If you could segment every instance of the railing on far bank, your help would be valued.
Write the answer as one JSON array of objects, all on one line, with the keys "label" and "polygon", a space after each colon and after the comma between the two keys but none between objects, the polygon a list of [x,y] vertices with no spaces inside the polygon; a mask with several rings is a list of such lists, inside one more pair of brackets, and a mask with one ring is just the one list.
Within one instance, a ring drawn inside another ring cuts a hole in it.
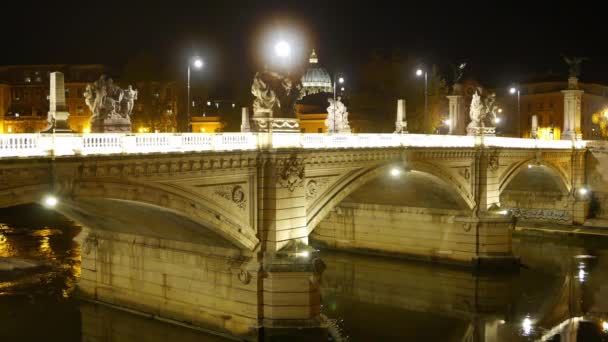
[{"label": "railing on far bank", "polygon": [[496,137],[407,134],[323,134],[277,133],[270,134],[264,133],[162,133],[138,134],[106,133],[107,134],[0,134],[0,157],[64,156],[75,155],[98,155],[211,151],[229,151],[286,148],[306,149],[349,148],[409,147],[450,148],[469,148],[478,146],[536,149],[558,149],[585,148],[587,142],[563,140],[549,141],[542,140]]}]

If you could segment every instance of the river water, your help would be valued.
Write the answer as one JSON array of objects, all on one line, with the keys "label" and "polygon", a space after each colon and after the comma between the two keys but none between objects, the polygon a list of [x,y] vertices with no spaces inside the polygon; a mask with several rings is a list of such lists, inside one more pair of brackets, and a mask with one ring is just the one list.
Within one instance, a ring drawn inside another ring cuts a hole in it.
[{"label": "river water", "polygon": [[[327,265],[322,282],[323,314],[329,319],[335,338],[350,341],[560,341],[556,335],[562,332],[562,340],[568,333],[571,341],[608,341],[608,281],[608,238],[563,235],[545,236],[517,233],[514,237],[514,252],[524,265],[517,272],[494,274],[482,273],[474,274],[471,270],[389,258],[325,251],[319,252]],[[78,301],[73,295],[80,269],[79,260],[80,248],[73,238],[81,231],[78,225],[53,212],[31,205],[0,210],[0,341],[226,341],[216,336],[102,306]],[[12,269],[17,264],[24,269]]]}]

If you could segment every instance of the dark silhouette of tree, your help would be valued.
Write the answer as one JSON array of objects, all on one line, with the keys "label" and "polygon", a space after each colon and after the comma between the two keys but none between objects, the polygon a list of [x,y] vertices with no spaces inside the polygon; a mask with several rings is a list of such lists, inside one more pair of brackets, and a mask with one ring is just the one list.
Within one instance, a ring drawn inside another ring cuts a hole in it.
[{"label": "dark silhouette of tree", "polygon": [[358,73],[358,82],[354,89],[349,92],[350,107],[349,112],[354,113],[357,117],[366,119],[374,124],[373,131],[378,132],[393,132],[396,115],[396,104],[398,99],[406,99],[408,131],[415,133],[433,133],[441,124],[442,117],[447,114],[447,88],[446,83],[436,66],[432,66],[428,75],[428,89],[429,117],[424,121],[424,79],[415,77],[415,71],[418,66],[415,59],[404,57],[394,54],[388,57],[376,53],[371,56],[369,61],[362,66]]}]

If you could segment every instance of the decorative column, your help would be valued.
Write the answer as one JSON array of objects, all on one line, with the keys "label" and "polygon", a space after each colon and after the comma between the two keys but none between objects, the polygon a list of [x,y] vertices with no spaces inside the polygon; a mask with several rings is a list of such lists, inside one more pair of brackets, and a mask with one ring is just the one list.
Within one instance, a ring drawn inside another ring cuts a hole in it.
[{"label": "decorative column", "polygon": [[564,120],[563,131],[561,137],[562,140],[582,139],[581,124],[581,102],[584,91],[578,89],[578,79],[575,77],[570,77],[568,81],[568,90],[563,90],[564,98]]},{"label": "decorative column", "polygon": [[464,98],[462,94],[462,84],[455,84],[453,94],[447,96],[449,103],[449,118],[450,122],[449,129],[449,135],[466,135],[466,118]]}]

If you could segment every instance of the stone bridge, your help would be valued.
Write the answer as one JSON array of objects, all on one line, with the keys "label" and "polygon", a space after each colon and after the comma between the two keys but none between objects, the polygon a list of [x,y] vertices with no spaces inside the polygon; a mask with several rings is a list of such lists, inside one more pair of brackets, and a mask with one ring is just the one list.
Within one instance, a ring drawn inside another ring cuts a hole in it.
[{"label": "stone bridge", "polygon": [[258,328],[284,327],[290,324],[317,326],[319,309],[318,274],[323,268],[308,240],[339,249],[360,250],[465,264],[487,265],[511,259],[511,232],[515,218],[567,224],[583,224],[589,213],[586,166],[587,147],[585,141],[544,141],[513,138],[400,134],[236,134],[170,134],[0,135],[0,208],[40,201],[47,195],[59,198],[56,209],[86,227],[80,237],[83,244],[81,292],[89,298],[150,313],[162,317],[247,337],[257,336]]}]

